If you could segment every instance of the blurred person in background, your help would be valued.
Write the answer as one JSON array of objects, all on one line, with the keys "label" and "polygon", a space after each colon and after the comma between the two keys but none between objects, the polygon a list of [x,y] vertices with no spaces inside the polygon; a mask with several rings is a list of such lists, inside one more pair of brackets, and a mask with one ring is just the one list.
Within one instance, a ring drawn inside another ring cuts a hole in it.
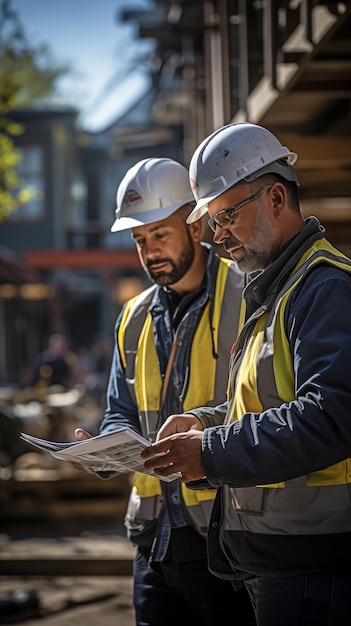
[{"label": "blurred person in background", "polygon": [[34,362],[30,379],[30,385],[40,388],[43,388],[55,385],[61,386],[66,389],[71,388],[74,382],[74,372],[70,362],[70,356],[68,340],[65,336],[59,333],[55,333],[50,336],[48,340],[48,345],[46,349],[38,354]]}]

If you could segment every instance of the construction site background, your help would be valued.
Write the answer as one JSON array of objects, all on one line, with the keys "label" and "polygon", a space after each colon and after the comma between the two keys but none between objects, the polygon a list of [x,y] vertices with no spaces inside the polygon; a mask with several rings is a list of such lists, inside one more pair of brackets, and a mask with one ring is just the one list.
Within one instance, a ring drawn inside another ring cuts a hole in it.
[{"label": "construction site background", "polygon": [[135,549],[126,538],[123,523],[131,481],[131,474],[120,474],[108,480],[103,480],[73,463],[57,460],[49,453],[37,450],[19,439],[22,431],[44,439],[63,442],[75,441],[74,430],[78,425],[96,434],[102,416],[103,405],[92,391],[80,383],[68,390],[59,387],[12,389],[0,387],[0,503],[1,515],[0,538],[0,624],[25,623],[29,626],[39,623],[43,626],[88,626],[99,623],[109,626],[127,626],[135,623],[132,602],[132,562]]}]

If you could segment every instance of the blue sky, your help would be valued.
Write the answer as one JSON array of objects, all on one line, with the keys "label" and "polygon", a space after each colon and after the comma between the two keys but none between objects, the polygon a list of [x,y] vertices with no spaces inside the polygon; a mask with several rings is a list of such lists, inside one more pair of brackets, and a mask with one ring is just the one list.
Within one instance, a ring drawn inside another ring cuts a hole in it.
[{"label": "blue sky", "polygon": [[88,120],[101,115],[103,110],[108,108],[108,97],[114,90],[114,103],[116,114],[121,113],[145,90],[146,85],[142,69],[126,75],[124,69],[137,53],[147,53],[151,48],[153,42],[138,40],[134,23],[118,22],[118,14],[122,9],[149,8],[153,6],[152,0],[11,0],[11,6],[17,13],[31,45],[47,44],[55,61],[58,65],[65,64],[72,68],[69,75],[61,79],[58,85],[61,103],[73,105],[80,111],[82,120]]}]

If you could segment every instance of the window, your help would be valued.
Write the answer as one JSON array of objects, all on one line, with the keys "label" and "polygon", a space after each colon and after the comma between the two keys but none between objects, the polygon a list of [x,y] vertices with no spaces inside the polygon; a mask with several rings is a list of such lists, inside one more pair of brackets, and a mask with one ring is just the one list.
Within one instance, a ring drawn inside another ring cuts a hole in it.
[{"label": "window", "polygon": [[36,221],[44,218],[45,204],[45,192],[44,160],[43,149],[39,146],[32,145],[30,146],[18,146],[22,154],[22,158],[17,167],[18,174],[23,182],[22,186],[25,190],[24,197],[28,191],[29,200],[22,205],[12,213],[9,219],[12,221]]}]

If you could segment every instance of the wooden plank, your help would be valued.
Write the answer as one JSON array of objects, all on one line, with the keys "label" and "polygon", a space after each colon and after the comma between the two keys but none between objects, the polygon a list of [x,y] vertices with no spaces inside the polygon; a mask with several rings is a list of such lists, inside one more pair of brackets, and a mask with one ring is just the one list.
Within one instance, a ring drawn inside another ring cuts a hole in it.
[{"label": "wooden plank", "polygon": [[339,166],[351,165],[351,144],[349,136],[326,136],[304,135],[289,133],[279,133],[279,139],[283,145],[287,146],[292,150],[297,153],[299,157],[296,163],[296,169],[316,168],[314,167],[329,169],[331,166],[336,169]]},{"label": "wooden plank", "polygon": [[132,575],[132,558],[114,558],[84,557],[44,559],[30,558],[17,558],[13,556],[9,559],[3,558],[0,559],[0,575],[13,576],[109,576],[127,576]]},{"label": "wooden plank", "polygon": [[56,521],[62,520],[81,519],[97,520],[108,519],[116,523],[122,521],[126,511],[127,505],[127,500],[101,499],[89,499],[89,501],[83,501],[79,500],[70,502],[70,501],[65,502],[61,501],[49,503],[24,500],[17,502],[11,502],[7,503],[6,508],[2,510],[1,518],[3,523],[13,520],[19,520],[23,522],[42,519]]}]

